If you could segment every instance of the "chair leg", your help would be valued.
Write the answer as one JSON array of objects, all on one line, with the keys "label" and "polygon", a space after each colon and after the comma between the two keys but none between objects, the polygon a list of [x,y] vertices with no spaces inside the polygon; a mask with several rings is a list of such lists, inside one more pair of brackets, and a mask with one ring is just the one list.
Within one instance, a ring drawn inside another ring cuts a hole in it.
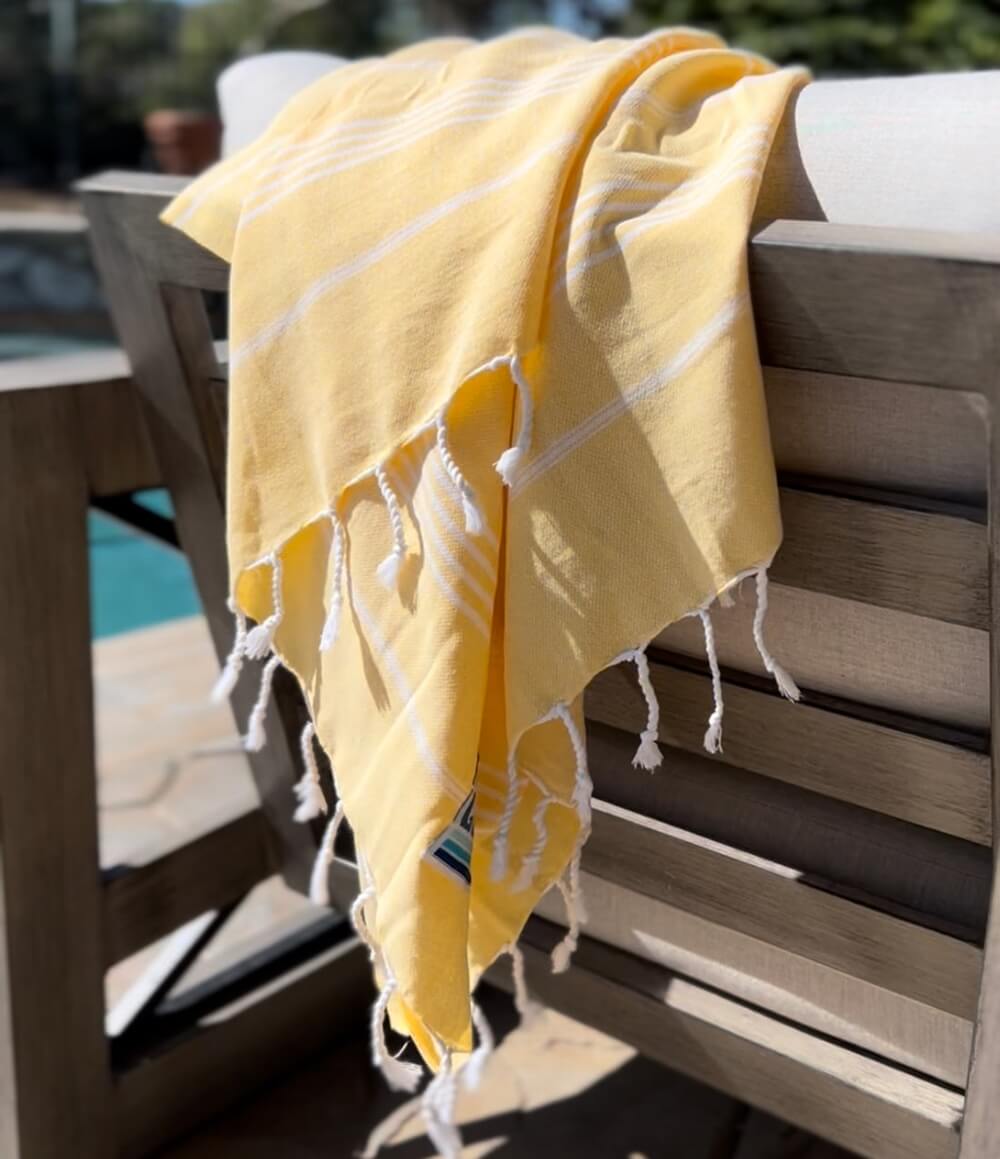
[{"label": "chair leg", "polygon": [[1000,1036],[1000,890],[998,886],[1000,874],[995,873],[973,1048],[961,1137],[960,1159],[996,1159],[1000,1154]]},{"label": "chair leg", "polygon": [[0,848],[2,855],[0,899],[3,939],[0,961],[0,1155],[14,1159],[111,1159],[114,1153],[111,1074],[104,1025],[102,921],[97,823],[86,525],[87,486],[75,423],[76,405],[71,393],[54,389],[0,393]]},{"label": "chair leg", "polygon": [[991,572],[990,667],[991,749],[994,871],[979,998],[960,1144],[960,1159],[996,1159],[1000,1154],[1000,1099],[996,1096],[1000,1085],[1000,699],[1000,433],[994,400],[990,424],[989,533]]}]

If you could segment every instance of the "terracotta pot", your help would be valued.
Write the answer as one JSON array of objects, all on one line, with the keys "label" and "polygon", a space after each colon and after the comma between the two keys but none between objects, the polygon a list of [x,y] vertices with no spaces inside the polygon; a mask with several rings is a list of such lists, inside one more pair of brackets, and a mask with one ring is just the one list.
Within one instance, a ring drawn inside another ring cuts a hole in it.
[{"label": "terracotta pot", "polygon": [[176,175],[193,175],[199,173],[219,158],[222,127],[216,116],[190,111],[163,109],[147,115],[144,122],[146,136],[152,148],[159,169],[164,173]]}]

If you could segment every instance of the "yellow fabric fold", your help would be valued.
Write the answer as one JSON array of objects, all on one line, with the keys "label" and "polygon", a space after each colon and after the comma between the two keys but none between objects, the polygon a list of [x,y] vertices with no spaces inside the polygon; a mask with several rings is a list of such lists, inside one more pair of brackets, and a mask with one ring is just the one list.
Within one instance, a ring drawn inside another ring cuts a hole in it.
[{"label": "yellow fabric fold", "polygon": [[[594,43],[535,28],[485,43],[445,40],[343,67],[293,100],[260,140],[189,185],[164,218],[232,263],[228,496],[229,551],[235,607],[261,626],[237,641],[236,662],[273,652],[299,679],[355,839],[367,898],[358,915],[392,1019],[436,1069],[444,1054],[471,1049],[470,996],[482,971],[513,942],[541,895],[559,881],[574,908],[579,851],[590,827],[590,788],[583,749],[582,690],[601,668],[623,661],[642,679],[643,647],[674,619],[707,612],[715,596],[768,565],[780,542],[780,515],[746,275],[748,227],[771,142],[790,94],[808,79],[687,28]],[[638,761],[656,765],[656,697]],[[717,745],[721,703],[705,705],[710,747]]]}]

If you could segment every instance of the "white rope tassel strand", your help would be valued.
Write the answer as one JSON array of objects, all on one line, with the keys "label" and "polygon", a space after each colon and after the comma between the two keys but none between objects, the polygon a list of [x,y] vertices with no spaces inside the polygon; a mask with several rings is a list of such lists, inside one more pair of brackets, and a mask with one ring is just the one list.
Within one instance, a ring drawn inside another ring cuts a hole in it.
[{"label": "white rope tassel strand", "polygon": [[329,869],[335,859],[335,847],[338,833],[344,818],[344,810],[342,801],[338,799],[333,815],[328,823],[315,859],[310,877],[309,898],[316,906],[329,907],[330,903],[329,882]]},{"label": "white rope tassel strand", "polygon": [[551,720],[558,719],[563,723],[573,749],[575,761],[575,781],[573,795],[573,802],[580,817],[582,833],[581,842],[586,840],[591,821],[591,801],[592,783],[589,775],[585,742],[568,707],[563,703],[558,703],[540,723]]},{"label": "white rope tassel strand", "polygon": [[377,575],[383,586],[390,590],[398,586],[406,550],[405,534],[399,502],[382,465],[375,467],[375,477],[379,490],[387,509],[392,532],[393,546],[390,553],[377,568]]},{"label": "white rope tassel strand", "polygon": [[419,1066],[398,1059],[390,1053],[386,1044],[384,1024],[388,1006],[397,984],[394,978],[390,975],[372,1008],[371,1027],[371,1044],[373,1065],[382,1072],[389,1087],[393,1090],[414,1094],[422,1076],[422,1070]]},{"label": "white rope tassel strand", "polygon": [[526,1023],[534,1017],[538,1010],[537,1004],[531,999],[527,987],[524,956],[522,951],[516,942],[512,942],[505,948],[512,960],[512,975],[514,986],[514,1004],[522,1023]]},{"label": "white rope tassel strand", "polygon": [[703,741],[705,750],[713,754],[722,752],[722,730],[723,708],[722,685],[712,622],[707,608],[697,613],[702,622],[704,632],[706,652],[711,674],[714,705]]},{"label": "white rope tassel strand", "polygon": [[211,697],[212,703],[221,703],[229,697],[235,688],[245,659],[246,651],[247,630],[246,617],[231,597],[226,604],[235,618],[235,635],[233,645],[224,667],[212,689]]},{"label": "white rope tassel strand", "polygon": [[445,469],[459,496],[462,506],[466,531],[469,535],[478,536],[484,531],[484,521],[473,490],[458,466],[451,453],[448,442],[445,417],[443,411],[436,416],[436,441],[440,458]]},{"label": "white rope tassel strand", "polygon": [[636,665],[638,682],[647,706],[647,726],[640,735],[640,743],[632,761],[633,766],[641,767],[651,772],[662,764],[663,758],[658,743],[660,712],[656,693],[652,683],[648,658],[644,649],[638,649],[631,653],[631,658]]},{"label": "white rope tassel strand", "polygon": [[319,768],[313,746],[315,731],[314,725],[310,720],[304,727],[300,736],[300,748],[303,760],[304,772],[294,787],[294,791],[299,802],[294,814],[294,821],[299,822],[307,822],[329,811],[321,785]]},{"label": "white rope tassel strand", "polygon": [[763,636],[763,625],[768,606],[768,576],[766,568],[762,567],[756,571],[756,590],[757,600],[753,623],[753,636],[757,649],[765,668],[772,676],[782,696],[793,702],[799,701],[801,693],[795,682],[783,667],[772,655],[766,645]]},{"label": "white rope tassel strand", "polygon": [[426,1133],[441,1159],[461,1159],[462,1145],[461,1135],[455,1124],[455,1107],[457,1095],[457,1083],[452,1068],[452,1051],[442,1047],[442,1059],[439,1072],[428,1085],[421,1099],[421,1105]]},{"label": "white rope tassel strand", "polygon": [[556,884],[564,902],[568,923],[567,933],[551,953],[552,973],[561,973],[568,970],[572,956],[578,945],[582,915],[582,899],[579,882],[579,853],[574,858],[576,872],[570,871],[570,885],[561,879]]},{"label": "white rope tassel strand", "polygon": [[245,654],[249,659],[261,660],[272,650],[275,632],[281,622],[283,614],[282,585],[282,565],[279,553],[274,553],[265,560],[271,568],[272,614],[265,620],[250,631],[246,638],[245,647]]},{"label": "white rope tassel strand", "polygon": [[514,354],[509,361],[510,373],[518,391],[520,410],[520,425],[515,443],[500,456],[495,466],[505,485],[510,486],[531,445],[533,429],[534,400],[530,386],[524,376],[518,357]]},{"label": "white rope tassel strand", "polygon": [[500,881],[504,879],[507,873],[510,830],[520,797],[520,784],[517,772],[515,756],[511,755],[507,769],[508,778],[507,785],[507,793],[502,814],[493,838],[493,846],[490,872],[491,880]]},{"label": "white rope tassel strand", "polygon": [[524,859],[513,887],[515,891],[525,891],[531,887],[537,874],[541,858],[548,840],[548,831],[545,822],[545,817],[552,798],[542,795],[533,812],[533,820],[536,836],[533,844]]},{"label": "white rope tassel strand", "polygon": [[470,1055],[462,1072],[463,1085],[469,1090],[475,1090],[480,1086],[485,1065],[495,1049],[495,1039],[488,1021],[477,1003],[472,1000],[471,1009],[472,1021],[478,1036],[479,1042],[476,1048]]},{"label": "white rope tassel strand", "polygon": [[333,532],[331,544],[330,563],[331,579],[329,611],[322,631],[319,648],[323,652],[328,651],[334,644],[338,635],[342,608],[344,559],[344,532],[342,523],[336,513],[331,509],[328,514]]},{"label": "white rope tassel strand", "polygon": [[250,714],[243,746],[249,752],[260,751],[264,746],[266,739],[264,722],[269,702],[274,674],[280,662],[279,657],[274,654],[263,668],[259,692]]}]

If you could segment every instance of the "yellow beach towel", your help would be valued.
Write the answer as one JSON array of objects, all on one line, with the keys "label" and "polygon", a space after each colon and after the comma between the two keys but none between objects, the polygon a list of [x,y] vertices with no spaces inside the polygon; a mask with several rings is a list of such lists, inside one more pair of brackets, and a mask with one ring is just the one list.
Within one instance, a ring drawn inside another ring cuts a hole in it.
[{"label": "yellow beach towel", "polygon": [[515,941],[541,894],[556,885],[567,899],[569,931],[553,960],[563,970],[579,934],[579,853],[589,831],[591,804],[580,696],[593,675],[610,664],[630,663],[650,708],[634,761],[645,770],[659,767],[658,712],[643,646],[680,616],[701,616],[715,689],[704,744],[720,749],[723,709],[709,606],[746,575],[757,579],[756,645],[786,694],[798,695],[763,643],[766,573],[782,532],[747,282],[745,246],[761,174],[788,96],[807,79],[689,29],[594,43],[536,28],[484,43],[440,40],[341,68],[292,101],[260,140],[191,184],[164,216],[232,264],[228,524],[236,643],[220,687],[226,693],[248,659],[266,662],[246,743],[261,745],[271,676],[280,662],[296,674],[311,712],[298,814],[306,821],[327,810],[312,745],[319,742],[333,763],[337,800],[315,874],[320,899],[342,816],[354,831],[362,888],[352,916],[371,953],[381,993],[373,1015],[373,1054],[394,1084],[414,1088],[419,1070],[385,1050],[383,1018],[412,1039],[438,1076],[430,1108],[442,1150],[456,1145],[444,1122],[453,1067],[488,1031],[470,997],[482,972]]}]

